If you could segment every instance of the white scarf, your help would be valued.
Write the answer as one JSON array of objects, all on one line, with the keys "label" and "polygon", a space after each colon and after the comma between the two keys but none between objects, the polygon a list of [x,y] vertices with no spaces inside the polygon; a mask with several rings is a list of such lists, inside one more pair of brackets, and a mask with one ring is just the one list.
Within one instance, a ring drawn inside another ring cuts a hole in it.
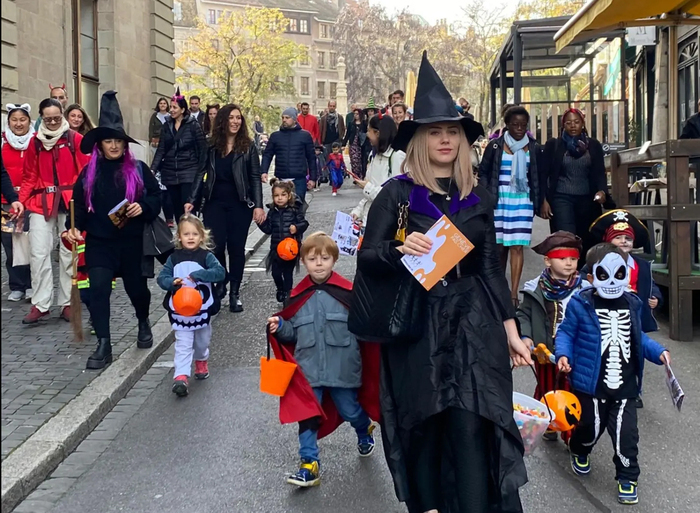
[{"label": "white scarf", "polygon": [[39,124],[39,129],[37,133],[37,137],[42,143],[45,149],[48,151],[52,150],[55,145],[66,131],[70,129],[70,125],[66,119],[62,116],[62,124],[57,130],[53,131],[48,130],[48,129],[43,121]]},{"label": "white scarf", "polygon": [[27,149],[30,141],[34,134],[34,129],[30,123],[29,131],[25,134],[21,136],[15,134],[8,128],[4,133],[4,137],[8,144],[14,149],[18,151],[23,151]]}]

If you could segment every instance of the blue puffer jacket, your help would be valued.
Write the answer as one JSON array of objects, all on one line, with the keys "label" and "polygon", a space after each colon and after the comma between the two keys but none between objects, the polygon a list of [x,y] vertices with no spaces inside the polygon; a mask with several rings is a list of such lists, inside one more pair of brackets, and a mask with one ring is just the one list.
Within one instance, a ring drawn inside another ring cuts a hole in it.
[{"label": "blue puffer jacket", "polygon": [[[566,315],[557,333],[555,345],[557,363],[562,356],[567,357],[572,368],[569,378],[573,388],[578,391],[595,396],[601,364],[601,329],[593,303],[594,287],[582,291],[573,297],[567,306]],[[662,364],[660,357],[666,349],[648,336],[642,331],[640,318],[641,300],[633,294],[625,292],[623,297],[628,301],[631,313],[632,327],[631,337],[639,360],[637,368],[639,393],[641,392],[644,363],[645,359],[658,365]]]},{"label": "blue puffer jacket", "polygon": [[275,177],[282,179],[306,178],[308,170],[314,168],[316,159],[313,141],[309,132],[302,130],[298,122],[294,128],[283,127],[278,131],[271,134],[264,152],[261,167],[261,174],[267,174],[274,156],[275,158]]}]

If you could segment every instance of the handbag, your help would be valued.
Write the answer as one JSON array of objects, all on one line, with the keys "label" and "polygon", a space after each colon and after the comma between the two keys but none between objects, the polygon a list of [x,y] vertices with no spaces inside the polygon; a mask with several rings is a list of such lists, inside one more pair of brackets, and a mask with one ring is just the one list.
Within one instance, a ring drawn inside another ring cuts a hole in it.
[{"label": "handbag", "polygon": [[[400,270],[393,273],[386,273],[380,276],[375,275],[367,276],[358,268],[354,282],[348,320],[348,328],[359,340],[382,343],[411,342],[418,340],[423,336],[425,323],[427,291],[406,271]],[[394,240],[405,241],[408,218],[409,201],[398,204],[399,212],[397,229]]]},{"label": "handbag", "polygon": [[156,257],[162,265],[174,249],[173,235],[165,220],[159,214],[152,222],[145,222],[143,236],[143,255],[149,257]]}]

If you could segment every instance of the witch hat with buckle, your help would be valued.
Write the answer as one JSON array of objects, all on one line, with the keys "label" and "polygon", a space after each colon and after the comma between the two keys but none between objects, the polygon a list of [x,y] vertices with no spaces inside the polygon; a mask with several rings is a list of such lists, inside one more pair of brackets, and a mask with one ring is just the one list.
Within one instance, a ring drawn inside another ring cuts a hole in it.
[{"label": "witch hat with buckle", "polygon": [[120,139],[130,143],[139,143],[125,133],[123,118],[116,96],[117,92],[111,90],[104,93],[102,97],[99,116],[99,123],[97,127],[91,130],[83,137],[80,147],[81,152],[88,155],[92,153],[94,146],[99,142],[106,139]]},{"label": "witch hat with buckle", "polygon": [[484,136],[484,130],[481,124],[473,120],[461,116],[457,110],[455,102],[437,73],[428,60],[426,51],[424,50],[417,80],[416,92],[414,106],[413,120],[406,120],[400,123],[397,134],[391,146],[397,151],[406,151],[409,143],[418,128],[422,125],[452,121],[459,122],[463,128],[470,144],[475,143],[479,136]]}]

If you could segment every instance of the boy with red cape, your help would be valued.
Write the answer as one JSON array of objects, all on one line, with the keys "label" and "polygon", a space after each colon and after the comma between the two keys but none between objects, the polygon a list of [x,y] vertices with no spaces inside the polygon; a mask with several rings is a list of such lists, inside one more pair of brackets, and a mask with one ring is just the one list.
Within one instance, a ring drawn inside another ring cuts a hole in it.
[{"label": "boy with red cape", "polygon": [[353,284],[332,270],[339,255],[338,247],[328,235],[318,232],[307,237],[301,248],[301,260],[309,274],[292,290],[289,305],[279,313],[268,319],[268,340],[276,358],[298,364],[285,394],[280,401],[280,421],[284,424],[299,421],[299,434],[301,463],[298,471],[287,479],[288,483],[302,487],[317,486],[320,482],[319,452],[317,440],[331,433],[345,420],[351,424],[358,436],[357,449],[361,457],[369,457],[374,450],[373,424],[379,417],[379,347],[374,344],[357,341],[347,328],[348,309]]}]

